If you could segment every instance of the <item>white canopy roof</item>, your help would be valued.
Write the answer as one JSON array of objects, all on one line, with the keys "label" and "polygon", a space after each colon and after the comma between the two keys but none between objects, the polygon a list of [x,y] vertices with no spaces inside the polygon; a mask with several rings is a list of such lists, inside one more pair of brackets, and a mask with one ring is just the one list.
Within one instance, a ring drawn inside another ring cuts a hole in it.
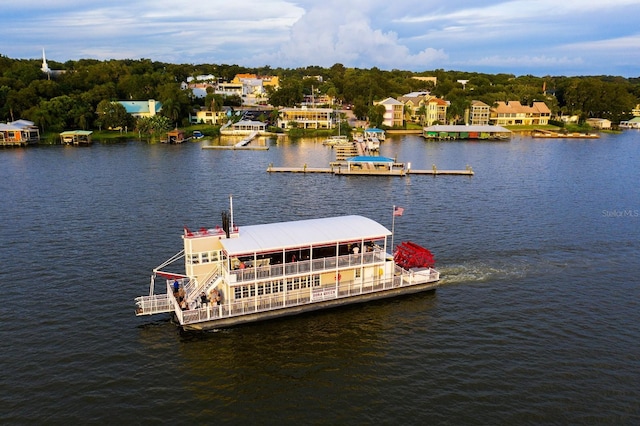
[{"label": "white canopy roof", "polygon": [[220,241],[228,255],[237,255],[258,252],[272,252],[290,248],[314,246],[331,244],[340,241],[357,241],[365,239],[379,239],[391,235],[390,231],[379,223],[362,216],[352,215],[345,216],[257,225],[239,227],[239,238],[224,239]]}]

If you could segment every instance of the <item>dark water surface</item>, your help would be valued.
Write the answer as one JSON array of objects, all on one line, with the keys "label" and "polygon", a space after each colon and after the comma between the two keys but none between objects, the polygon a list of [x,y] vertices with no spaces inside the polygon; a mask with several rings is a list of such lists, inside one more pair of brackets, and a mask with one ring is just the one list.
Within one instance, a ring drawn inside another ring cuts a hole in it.
[{"label": "dark water surface", "polygon": [[[413,169],[474,167],[475,177],[334,177],[329,175],[267,174],[267,165],[325,167],[335,153],[316,140],[272,140],[270,151],[201,150],[201,142],[174,146],[139,143],[97,144],[87,148],[59,146],[0,150],[0,276],[4,299],[0,332],[2,401],[0,424],[129,424],[179,423],[212,424],[640,424],[640,132],[629,131],[595,140],[537,140],[516,137],[509,143],[427,143],[417,136],[394,136],[382,144],[382,154],[410,163]],[[235,222],[241,225],[359,213],[390,227],[393,204],[406,208],[395,224],[395,241],[411,240],[431,248],[444,278],[437,292],[203,334],[180,334],[166,316],[135,318],[133,298],[148,292],[150,270],[181,249],[181,229],[219,225],[221,210],[228,208],[228,195],[233,193]]]}]

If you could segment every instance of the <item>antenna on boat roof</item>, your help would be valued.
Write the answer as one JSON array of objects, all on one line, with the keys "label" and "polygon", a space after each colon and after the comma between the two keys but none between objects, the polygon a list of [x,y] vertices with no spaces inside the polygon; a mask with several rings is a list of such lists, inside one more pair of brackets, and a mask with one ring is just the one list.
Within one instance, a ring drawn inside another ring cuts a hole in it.
[{"label": "antenna on boat roof", "polygon": [[233,209],[233,207],[232,194],[229,195],[230,211],[230,228],[231,230],[234,229]]}]

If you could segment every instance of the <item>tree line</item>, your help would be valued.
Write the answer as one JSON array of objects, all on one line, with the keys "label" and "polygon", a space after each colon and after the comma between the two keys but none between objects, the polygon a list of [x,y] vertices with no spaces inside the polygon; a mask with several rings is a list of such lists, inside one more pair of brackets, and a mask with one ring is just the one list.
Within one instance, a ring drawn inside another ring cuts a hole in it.
[{"label": "tree line", "polygon": [[[57,132],[68,129],[91,129],[125,127],[146,131],[155,125],[147,121],[133,122],[127,114],[112,105],[112,101],[155,99],[163,103],[162,114],[165,126],[187,124],[189,114],[196,108],[220,109],[224,105],[239,106],[239,97],[225,97],[209,93],[206,98],[195,98],[190,91],[180,88],[186,77],[211,74],[228,82],[238,73],[279,76],[281,87],[268,93],[269,103],[275,107],[289,107],[301,103],[305,95],[328,95],[343,105],[350,105],[358,118],[365,119],[381,112],[373,107],[374,102],[389,97],[397,98],[410,92],[425,91],[450,102],[447,120],[460,122],[473,99],[492,105],[497,101],[517,100],[523,104],[544,101],[555,115],[578,115],[581,120],[592,117],[606,118],[614,122],[631,118],[630,112],[640,101],[640,78],[627,78],[615,76],[588,76],[572,77],[474,73],[439,69],[421,72],[351,68],[338,63],[328,68],[313,66],[292,69],[264,67],[253,68],[222,64],[171,64],[144,59],[106,60],[83,59],[64,62],[48,61],[50,69],[65,70],[52,78],[42,72],[40,60],[13,59],[0,55],[0,121],[11,121],[23,118],[34,122],[44,131]],[[436,77],[437,84],[412,77]],[[458,80],[468,80],[464,86]]]}]

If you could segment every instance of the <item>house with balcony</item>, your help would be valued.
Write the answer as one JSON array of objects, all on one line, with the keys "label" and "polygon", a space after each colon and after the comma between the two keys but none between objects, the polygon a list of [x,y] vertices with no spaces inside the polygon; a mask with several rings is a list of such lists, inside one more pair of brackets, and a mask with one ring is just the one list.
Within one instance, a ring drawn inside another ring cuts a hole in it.
[{"label": "house with balcony", "polygon": [[446,118],[447,110],[449,103],[444,100],[431,95],[427,92],[412,92],[397,99],[404,104],[404,111],[406,116],[412,121],[422,123],[429,126],[435,123],[446,123]]},{"label": "house with balcony", "polygon": [[507,101],[509,102],[498,101],[490,110],[490,124],[501,126],[526,125],[547,125],[551,115],[551,111],[544,102],[534,102],[531,106],[527,105],[523,105],[518,101]]},{"label": "house with balcony", "polygon": [[218,124],[222,124],[228,120],[228,113],[226,110],[218,111],[213,111],[206,109],[201,109],[190,115],[190,119],[191,123],[196,124],[209,124],[213,125]]},{"label": "house with balcony", "polygon": [[335,116],[333,108],[309,108],[304,106],[299,108],[284,108],[280,110],[279,116],[277,122],[277,126],[283,129],[290,129],[295,127],[305,129],[333,129],[335,126]]},{"label": "house with balcony", "polygon": [[221,82],[217,84],[215,91],[216,94],[220,94],[226,96],[231,96],[236,95],[242,98],[243,92],[243,83],[239,82],[235,83],[231,82]]},{"label": "house with balcony", "polygon": [[480,126],[489,125],[490,119],[491,109],[489,105],[481,101],[477,100],[472,100],[471,103],[468,120],[465,120],[466,124],[469,124],[475,126]]},{"label": "house with balcony", "polygon": [[382,124],[389,127],[402,127],[404,123],[404,104],[396,99],[390,97],[378,102],[374,102],[374,105],[381,105],[385,107],[385,111],[383,115],[383,119]]}]

